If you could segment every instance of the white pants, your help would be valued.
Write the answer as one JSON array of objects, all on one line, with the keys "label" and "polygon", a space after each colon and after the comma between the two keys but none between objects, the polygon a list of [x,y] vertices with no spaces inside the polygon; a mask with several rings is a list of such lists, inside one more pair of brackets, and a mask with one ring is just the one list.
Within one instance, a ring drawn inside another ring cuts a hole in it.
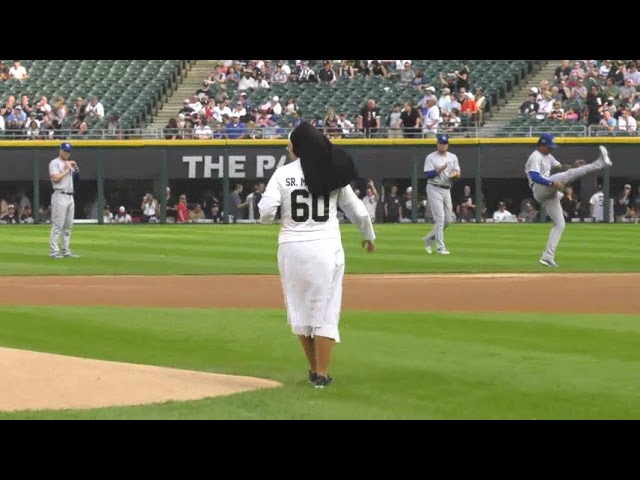
[{"label": "white pants", "polygon": [[[553,226],[549,235],[548,242],[542,257],[546,259],[554,260],[557,249],[565,227],[565,221],[561,205],[561,194],[552,186],[548,186],[537,184],[531,186],[534,197],[542,206],[551,219]],[[605,164],[599,159],[589,164],[550,175],[549,180],[556,182],[568,183],[603,168]]]},{"label": "white pants", "polygon": [[310,241],[281,243],[278,250],[278,264],[283,290],[288,322],[294,334],[313,337],[320,336],[334,339],[337,343],[341,341],[338,328],[342,298],[342,287],[345,264],[344,251],[340,240],[315,240]]}]

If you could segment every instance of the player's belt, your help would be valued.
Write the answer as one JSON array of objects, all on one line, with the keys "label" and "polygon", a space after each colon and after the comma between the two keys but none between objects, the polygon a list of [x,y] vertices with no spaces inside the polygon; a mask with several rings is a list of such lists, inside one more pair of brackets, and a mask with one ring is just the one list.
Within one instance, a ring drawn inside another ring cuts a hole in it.
[{"label": "player's belt", "polygon": [[442,189],[450,189],[450,186],[449,186],[438,184],[428,182],[430,183],[428,184]]},{"label": "player's belt", "polygon": [[72,192],[68,192],[60,190],[57,190],[55,191],[65,195],[73,196],[75,194]]}]

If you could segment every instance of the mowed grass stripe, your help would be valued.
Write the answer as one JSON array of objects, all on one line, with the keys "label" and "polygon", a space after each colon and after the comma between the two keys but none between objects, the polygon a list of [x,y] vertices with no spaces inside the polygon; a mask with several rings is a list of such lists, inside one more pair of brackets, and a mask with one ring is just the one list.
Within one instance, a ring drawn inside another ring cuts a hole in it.
[{"label": "mowed grass stripe", "polygon": [[[343,343],[336,347],[332,368],[335,384],[320,394],[306,384],[304,359],[296,339],[287,328],[283,310],[241,310],[85,308],[0,308],[0,345],[103,359],[272,378],[285,383],[284,388],[209,400],[140,407],[74,412],[30,413],[26,418],[399,418],[640,418],[640,385],[636,380],[640,361],[638,316],[606,315],[582,315],[568,318],[564,315],[472,314],[438,314],[406,313],[401,318],[390,312],[367,313],[345,312],[342,322]],[[24,418],[23,414],[0,414],[0,418]]]},{"label": "mowed grass stripe", "polygon": [[[53,263],[48,257],[49,226],[5,226],[0,229],[0,256],[5,260],[0,267],[1,275],[67,274],[230,274],[237,273],[276,274],[278,227],[261,225],[141,225],[117,226],[75,225],[71,245],[81,257],[68,264]],[[453,225],[446,230],[446,242],[453,255],[446,257],[425,254],[422,238],[431,226],[406,224],[398,225],[376,224],[378,250],[374,256],[362,251],[359,234],[352,225],[341,225],[347,260],[347,273],[530,272],[544,271],[538,260],[549,236],[550,224],[516,225],[479,225],[469,224]],[[559,248],[557,258],[563,272],[619,272],[640,271],[640,253],[636,246],[640,237],[640,227],[633,225],[604,225],[572,224],[566,229]]]}]

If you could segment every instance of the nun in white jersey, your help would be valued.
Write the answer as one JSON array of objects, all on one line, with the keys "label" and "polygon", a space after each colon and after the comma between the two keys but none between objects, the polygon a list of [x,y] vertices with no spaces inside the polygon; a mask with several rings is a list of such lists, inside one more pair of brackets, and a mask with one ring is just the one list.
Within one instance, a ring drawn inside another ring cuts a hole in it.
[{"label": "nun in white jersey", "polygon": [[337,213],[338,206],[362,234],[362,245],[369,253],[375,250],[375,236],[370,216],[361,200],[355,194],[350,183],[357,178],[357,171],[352,158],[341,148],[332,144],[320,131],[307,122],[302,122],[289,136],[288,150],[291,162],[277,169],[269,181],[259,205],[260,223],[272,223],[280,207],[281,226],[279,234],[278,265],[282,283],[288,323],[299,338],[309,364],[308,380],[317,388],[328,386],[332,381],[328,370],[334,343],[340,342],[339,327],[345,259]]}]

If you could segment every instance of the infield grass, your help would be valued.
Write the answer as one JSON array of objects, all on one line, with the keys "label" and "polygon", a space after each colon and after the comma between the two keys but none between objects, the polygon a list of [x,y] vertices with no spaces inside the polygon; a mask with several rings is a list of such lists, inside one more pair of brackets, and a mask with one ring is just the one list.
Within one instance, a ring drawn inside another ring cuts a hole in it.
[{"label": "infield grass", "polygon": [[[8,225],[0,227],[0,275],[43,275],[150,274],[277,274],[276,254],[278,225],[194,225],[74,225],[71,248],[82,258],[58,260],[48,258],[49,226]],[[453,225],[444,233],[451,256],[426,255],[422,239],[432,226],[423,224],[377,224],[376,228],[378,250],[374,257],[361,250],[359,234],[353,225],[342,225],[343,241],[347,257],[347,273],[429,273],[446,272],[471,273],[494,272],[619,272],[640,271],[640,224],[568,224],[557,253],[561,269],[551,270],[537,263],[551,229],[551,224],[465,224]]]},{"label": "infield grass", "polygon": [[2,307],[0,311],[0,345],[83,357],[270,378],[284,383],[284,387],[206,400],[130,407],[83,410],[0,413],[0,419],[558,419],[640,419],[640,383],[636,380],[640,367],[640,316],[602,315],[431,314],[417,313],[402,314],[345,312],[342,322],[343,343],[336,347],[332,368],[335,384],[324,390],[316,390],[306,383],[306,365],[296,338],[290,333],[280,310],[242,310]]}]

